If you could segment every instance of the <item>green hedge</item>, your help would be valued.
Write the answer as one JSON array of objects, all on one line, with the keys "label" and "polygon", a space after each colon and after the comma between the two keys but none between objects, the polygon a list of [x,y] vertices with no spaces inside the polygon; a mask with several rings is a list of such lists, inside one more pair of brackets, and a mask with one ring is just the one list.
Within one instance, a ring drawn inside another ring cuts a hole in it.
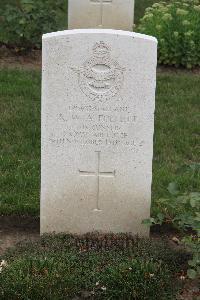
[{"label": "green hedge", "polygon": [[[60,0],[18,0],[15,4],[1,5],[0,16],[1,14],[0,42],[10,47],[16,48],[18,50],[37,48],[41,48],[41,37],[43,33],[45,33],[59,30],[60,29],[64,29],[63,23],[67,24],[67,8],[66,1]],[[66,9],[66,14],[60,13]],[[65,16],[66,20],[63,20],[63,16]]]},{"label": "green hedge", "polygon": [[183,66],[187,68],[192,68],[200,65],[200,0],[190,0],[174,1],[169,2],[162,2],[153,4],[152,7],[147,8],[144,16],[141,20],[138,28],[139,32],[154,36],[158,38],[159,60],[160,64],[176,66],[176,67]]}]

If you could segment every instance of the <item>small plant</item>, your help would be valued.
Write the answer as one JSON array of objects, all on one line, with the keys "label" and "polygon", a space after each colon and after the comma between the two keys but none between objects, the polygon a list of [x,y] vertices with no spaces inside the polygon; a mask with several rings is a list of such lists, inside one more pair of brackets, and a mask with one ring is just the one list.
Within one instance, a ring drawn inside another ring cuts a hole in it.
[{"label": "small plant", "polygon": [[189,278],[194,279],[200,276],[200,236],[199,234],[196,236],[190,236],[186,237],[182,240],[183,242],[186,246],[193,254],[193,255],[192,259],[188,261],[189,269],[187,270],[187,274]]},{"label": "small plant", "polygon": [[[187,261],[190,267],[187,272],[188,277],[193,278],[200,276],[200,192],[191,192],[181,193],[176,182],[171,182],[168,186],[169,197],[160,199],[156,203],[158,209],[158,213],[152,218],[143,221],[143,223],[149,226],[157,224],[158,225],[162,225],[163,223],[174,224],[172,225],[182,232],[186,232],[189,230],[191,234],[182,239],[182,243],[189,249],[193,256],[191,260]],[[196,175],[200,172],[199,164],[192,164],[181,169],[187,171],[188,169],[192,170],[192,176]]]},{"label": "small plant", "polygon": [[1,20],[0,37],[1,38],[0,42],[10,47],[14,48],[18,51],[41,47],[41,37],[43,33],[45,33],[57,30],[59,26],[58,23],[58,11],[63,9],[63,1],[59,0],[54,1],[42,0],[44,1],[36,0],[18,0],[16,6],[12,5],[6,5],[6,7],[0,11]]},{"label": "small plant", "polygon": [[200,41],[199,37],[200,33],[200,0],[189,0],[175,1],[173,0],[169,2],[161,2],[153,4],[152,7],[147,8],[144,17],[140,20],[140,24],[138,28],[139,32],[155,36],[158,40],[158,60],[160,64],[169,65],[178,67],[183,66],[190,69],[197,66],[200,66]]}]

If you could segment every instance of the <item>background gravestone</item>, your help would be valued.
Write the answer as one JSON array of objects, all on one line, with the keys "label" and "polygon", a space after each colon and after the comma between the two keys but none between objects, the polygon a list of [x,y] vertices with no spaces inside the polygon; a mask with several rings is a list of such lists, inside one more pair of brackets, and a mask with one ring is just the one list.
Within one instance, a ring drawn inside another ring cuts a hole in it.
[{"label": "background gravestone", "polygon": [[155,96],[157,49],[157,42],[155,38],[135,33],[110,30],[87,30],[66,31],[43,35],[43,72],[42,95],[42,172],[41,195],[41,232],[60,232],[85,233],[90,231],[117,232],[130,232],[141,235],[147,235],[149,230],[140,222],[150,216],[153,143]]},{"label": "background gravestone", "polygon": [[69,0],[68,9],[68,29],[91,28],[105,28],[127,30],[132,31],[134,22],[134,0]]}]

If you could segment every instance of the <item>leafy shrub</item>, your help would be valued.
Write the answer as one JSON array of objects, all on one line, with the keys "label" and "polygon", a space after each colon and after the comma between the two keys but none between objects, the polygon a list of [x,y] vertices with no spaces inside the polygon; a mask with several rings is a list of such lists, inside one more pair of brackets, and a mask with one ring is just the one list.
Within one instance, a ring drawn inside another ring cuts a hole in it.
[{"label": "leafy shrub", "polygon": [[[189,269],[188,267],[187,273],[188,277],[192,279],[199,277],[200,277],[200,234],[197,234],[197,236],[189,236],[185,237],[182,241],[191,252],[193,255],[192,259],[188,261]],[[200,217],[200,214],[199,215]],[[199,219],[200,221],[200,218]]]},{"label": "leafy shrub", "polygon": [[200,66],[200,0],[188,0],[176,1],[172,0],[171,2],[162,2],[153,4],[152,7],[147,8],[144,16],[141,20],[138,28],[139,32],[151,35],[157,37],[158,41],[158,58],[160,64],[176,66],[176,67],[183,66],[189,68]]},{"label": "leafy shrub", "polygon": [[[189,249],[193,256],[192,259],[188,261],[189,267],[187,273],[190,278],[200,277],[200,192],[189,192],[181,193],[176,182],[171,182],[168,187],[169,197],[160,199],[155,202],[158,208],[158,212],[155,217],[143,221],[144,224],[150,225],[157,224],[161,225],[164,223],[169,223],[173,224],[176,228],[183,232],[187,232],[189,230],[193,230],[191,234],[182,239],[183,244]],[[200,172],[200,164],[193,164],[183,169],[187,170],[188,168],[192,170],[193,176],[198,176]]]},{"label": "leafy shrub", "polygon": [[0,38],[0,42],[6,44],[7,46],[16,48],[19,50],[34,48],[41,48],[41,38],[42,34],[47,32],[56,31],[59,27],[59,15],[58,11],[63,9],[64,1],[58,0],[55,1],[51,0],[19,0],[17,5],[7,5],[0,11],[1,19]]}]

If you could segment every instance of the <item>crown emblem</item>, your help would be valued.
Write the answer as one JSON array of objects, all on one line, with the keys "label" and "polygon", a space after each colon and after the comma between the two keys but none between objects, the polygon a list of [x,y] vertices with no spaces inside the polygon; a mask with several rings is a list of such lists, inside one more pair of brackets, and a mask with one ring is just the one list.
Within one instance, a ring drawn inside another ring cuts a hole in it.
[{"label": "crown emblem", "polygon": [[93,55],[89,59],[85,61],[81,67],[77,68],[76,67],[72,68],[79,76],[79,85],[82,92],[88,97],[93,100],[96,100],[101,102],[106,101],[111,98],[118,94],[122,86],[124,79],[124,74],[125,68],[120,67],[119,63],[111,58],[111,49],[109,45],[102,41],[98,41],[100,42],[96,42],[92,48]]},{"label": "crown emblem", "polygon": [[101,41],[97,43],[96,43],[93,48],[93,54],[97,57],[103,57],[108,56],[111,50],[109,46],[107,45],[102,41]]}]

